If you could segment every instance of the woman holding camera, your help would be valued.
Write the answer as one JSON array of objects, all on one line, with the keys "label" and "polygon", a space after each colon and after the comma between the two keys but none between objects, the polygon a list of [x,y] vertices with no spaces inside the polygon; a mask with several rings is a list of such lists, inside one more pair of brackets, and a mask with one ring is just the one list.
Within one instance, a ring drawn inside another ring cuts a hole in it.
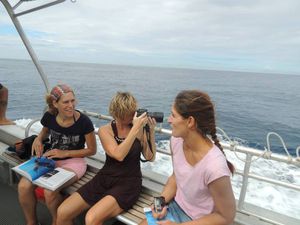
[{"label": "woman holding camera", "polygon": [[[103,167],[94,178],[63,202],[58,209],[58,225],[67,225],[72,224],[72,220],[83,211],[89,208],[85,217],[85,224],[89,225],[96,224],[101,224],[108,219],[116,216],[125,210],[128,210],[137,200],[141,190],[142,184],[140,162],[141,152],[146,160],[154,161],[156,152],[154,135],[155,120],[144,113],[137,117],[137,103],[134,97],[128,92],[118,92],[112,99],[110,104],[109,111],[114,119],[113,121],[99,129],[98,134],[104,150],[106,154],[106,160]],[[150,128],[148,133],[143,130],[146,124]]]},{"label": "woman holding camera", "polygon": [[[171,148],[173,167],[173,173],[169,178],[161,194],[160,199],[168,203],[168,207],[163,207],[162,211],[158,211],[152,210],[153,217],[162,220],[157,222],[157,224],[165,224],[177,223],[209,225],[227,225],[232,223],[235,215],[235,200],[232,189],[230,180],[230,176],[234,169],[233,165],[227,161],[216,134],[216,130],[214,106],[209,97],[206,93],[195,90],[183,91],[177,95],[171,111],[168,121],[172,127]],[[168,220],[164,221],[163,220],[167,213],[169,218],[173,216],[173,221]],[[146,224],[146,220],[142,222]]]}]

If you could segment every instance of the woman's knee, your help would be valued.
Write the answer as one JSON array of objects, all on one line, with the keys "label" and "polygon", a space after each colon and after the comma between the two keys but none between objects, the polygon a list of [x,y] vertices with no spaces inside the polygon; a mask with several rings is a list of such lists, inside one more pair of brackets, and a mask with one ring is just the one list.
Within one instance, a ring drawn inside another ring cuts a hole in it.
[{"label": "woman's knee", "polygon": [[32,194],[34,191],[35,186],[33,185],[31,181],[27,180],[27,179],[22,177],[18,184],[18,192],[20,196],[25,195]]},{"label": "woman's knee", "polygon": [[59,192],[49,191],[51,190],[44,189],[44,193],[46,204],[51,203],[55,201],[56,201],[56,198],[57,200],[60,196]]},{"label": "woman's knee", "polygon": [[[61,222],[64,221],[73,220],[74,216],[75,217],[73,212],[72,211],[71,209],[70,211],[70,206],[67,204],[62,203],[58,208],[57,211],[57,220]],[[61,224],[63,223],[58,223]]]},{"label": "woman's knee", "polygon": [[57,224],[65,224],[62,222],[72,220],[76,217],[82,212],[86,209],[88,208],[88,206],[81,198],[77,192],[76,192],[71,195],[71,196],[61,203],[57,210],[57,214],[58,220],[59,221],[61,222]]},{"label": "woman's knee", "polygon": [[86,213],[85,220],[85,224],[88,225],[99,225],[103,223],[103,221],[101,221],[101,217],[100,219],[98,215],[98,218],[93,211],[92,213],[90,210]]}]

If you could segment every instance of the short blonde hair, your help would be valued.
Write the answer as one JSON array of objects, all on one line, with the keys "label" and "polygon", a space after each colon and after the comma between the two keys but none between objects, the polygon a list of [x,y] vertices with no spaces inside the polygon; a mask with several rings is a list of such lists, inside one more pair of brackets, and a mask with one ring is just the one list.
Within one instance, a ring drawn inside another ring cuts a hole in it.
[{"label": "short blonde hair", "polygon": [[127,92],[117,92],[110,102],[109,111],[110,114],[115,120],[116,118],[120,119],[124,119],[129,116],[133,115],[137,109],[137,102],[133,95],[131,93]]}]

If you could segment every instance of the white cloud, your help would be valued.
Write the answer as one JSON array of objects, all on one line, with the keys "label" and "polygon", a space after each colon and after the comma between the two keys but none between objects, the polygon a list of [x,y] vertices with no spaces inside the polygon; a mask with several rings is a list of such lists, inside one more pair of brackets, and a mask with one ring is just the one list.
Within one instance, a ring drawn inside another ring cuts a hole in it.
[{"label": "white cloud", "polygon": [[[300,28],[300,16],[299,12],[300,4],[299,0],[243,0],[188,0],[149,0],[145,1],[135,0],[112,0],[108,1],[100,0],[78,0],[74,5],[69,1],[29,15],[20,16],[20,20],[30,37],[38,55],[47,60],[57,60],[53,56],[56,49],[61,51],[60,60],[73,60],[99,62],[103,62],[103,55],[107,55],[105,63],[134,63],[138,65],[163,66],[222,69],[268,71],[275,72],[300,73],[300,69],[295,69],[300,59],[300,40],[299,36]],[[2,34],[0,28],[1,49],[5,49],[7,45],[12,46],[10,56],[14,52],[19,53],[21,48],[17,44],[15,38],[7,38],[7,35]],[[0,10],[0,27],[11,25],[3,6]],[[0,57],[6,57],[6,52],[0,51]],[[27,4],[37,4],[42,1],[34,1]]]}]

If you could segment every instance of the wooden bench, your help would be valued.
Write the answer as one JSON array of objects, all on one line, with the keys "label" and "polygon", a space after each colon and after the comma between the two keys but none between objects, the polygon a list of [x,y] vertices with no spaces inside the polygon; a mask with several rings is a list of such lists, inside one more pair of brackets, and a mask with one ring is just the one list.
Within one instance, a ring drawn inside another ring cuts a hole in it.
[{"label": "wooden bench", "polygon": [[[140,223],[145,217],[143,210],[144,207],[150,207],[153,200],[153,196],[159,195],[159,193],[144,186],[143,185],[142,191],[138,200],[134,206],[130,209],[128,211],[124,212],[115,218],[126,224],[131,225],[135,225]],[[89,181],[95,176],[99,169],[98,167],[92,166],[89,162],[97,160],[89,158],[87,159],[88,163],[88,167],[86,172],[83,177],[76,182],[66,188],[62,190],[62,193],[69,195],[75,192],[82,186]],[[2,160],[9,164],[10,169],[11,168],[23,162],[16,154],[4,151],[0,156]],[[14,173],[11,169],[10,171],[12,178],[10,180],[11,185],[17,182],[13,177],[15,177]],[[148,183],[152,181],[149,181],[144,178],[144,182]],[[98,160],[99,166],[101,164]]]},{"label": "wooden bench", "polygon": [[[158,174],[155,174],[154,177],[160,177],[161,183],[157,183],[150,178],[153,177],[153,173],[149,175],[150,172],[145,172],[146,176],[143,179],[143,186],[142,191],[138,200],[134,206],[129,210],[117,216],[116,219],[126,224],[131,225],[135,225],[141,222],[145,217],[143,210],[144,207],[149,207],[153,200],[153,196],[157,196],[163,187],[162,183],[165,183],[165,178]],[[6,144],[1,142],[0,147],[0,159],[7,164],[8,168],[9,177],[9,181],[10,185],[16,185],[17,181],[15,173],[10,169],[13,167],[23,162],[16,154],[4,151],[9,145],[13,145],[17,139],[21,139],[24,138],[24,129],[17,126],[8,126],[6,127],[1,127],[0,129],[1,141],[5,140]],[[96,156],[87,158],[88,165],[87,170],[85,174],[81,179],[74,183],[70,186],[62,190],[63,193],[69,195],[73,193],[90,180],[92,179],[103,165],[105,158],[106,157],[98,153]],[[19,137],[15,136],[15,134],[19,134]]]}]

